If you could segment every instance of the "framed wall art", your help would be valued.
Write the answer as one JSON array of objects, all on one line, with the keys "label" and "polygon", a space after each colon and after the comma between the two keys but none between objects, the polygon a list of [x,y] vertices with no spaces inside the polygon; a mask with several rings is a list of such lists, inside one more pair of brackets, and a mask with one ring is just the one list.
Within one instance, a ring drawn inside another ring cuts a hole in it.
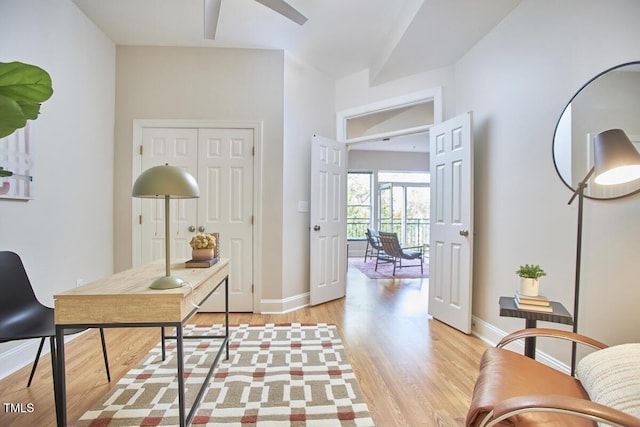
[{"label": "framed wall art", "polygon": [[32,125],[28,122],[24,128],[18,129],[12,134],[4,138],[0,139],[0,199],[9,199],[28,200],[33,199],[33,149],[34,142]]}]

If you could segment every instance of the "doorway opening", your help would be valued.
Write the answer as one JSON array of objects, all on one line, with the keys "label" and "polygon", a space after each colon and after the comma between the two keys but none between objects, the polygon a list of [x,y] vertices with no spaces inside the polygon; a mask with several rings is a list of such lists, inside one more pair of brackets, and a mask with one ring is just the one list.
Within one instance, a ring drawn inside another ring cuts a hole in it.
[{"label": "doorway opening", "polygon": [[[430,174],[427,172],[375,170],[371,171],[350,170],[347,179],[347,223],[349,250],[349,257],[364,259],[368,244],[366,235],[368,227],[377,231],[396,232],[402,247],[427,247],[430,236]],[[428,256],[424,259],[428,263]]]}]

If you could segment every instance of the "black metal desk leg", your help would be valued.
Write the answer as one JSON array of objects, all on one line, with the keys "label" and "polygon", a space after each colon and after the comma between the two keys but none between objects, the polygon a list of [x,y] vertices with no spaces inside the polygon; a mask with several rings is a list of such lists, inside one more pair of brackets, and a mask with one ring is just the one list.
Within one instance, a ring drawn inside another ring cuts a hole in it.
[{"label": "black metal desk leg", "polygon": [[176,345],[177,359],[178,381],[179,418],[180,426],[186,426],[186,415],[184,373],[184,358],[183,335],[183,331],[182,324],[179,324],[175,326],[176,328]]},{"label": "black metal desk leg", "polygon": [[[535,359],[536,345],[536,337],[526,337],[525,340],[525,350],[524,355],[530,358]],[[526,328],[537,328],[537,320],[526,319]]]},{"label": "black metal desk leg", "polygon": [[[56,336],[49,337],[52,373],[54,389],[54,402],[56,413],[56,417],[58,417],[59,411],[59,396],[57,392],[58,383],[56,377],[57,368],[56,345]],[[41,342],[42,343],[44,342],[44,338]]]},{"label": "black metal desk leg", "polygon": [[227,275],[225,278],[225,334],[227,339],[226,346],[226,359],[224,360],[229,360],[229,345],[230,341],[229,332],[229,278]]},{"label": "black metal desk leg", "polygon": [[104,333],[104,329],[103,328],[99,328],[99,330],[101,341],[103,352],[103,356],[105,363],[105,368],[108,381],[109,382],[111,382],[110,370],[108,360],[107,350]]},{"label": "black metal desk leg", "polygon": [[161,345],[162,345],[161,349],[162,357],[162,361],[165,361],[166,356],[165,339],[166,339],[165,328],[164,326],[161,326]]},{"label": "black metal desk leg", "polygon": [[56,362],[56,368],[53,373],[54,383],[54,394],[56,410],[57,422],[58,427],[66,427],[67,423],[66,404],[66,387],[65,383],[66,379],[65,366],[64,337],[64,327],[60,326],[56,326],[56,352],[55,356]]}]

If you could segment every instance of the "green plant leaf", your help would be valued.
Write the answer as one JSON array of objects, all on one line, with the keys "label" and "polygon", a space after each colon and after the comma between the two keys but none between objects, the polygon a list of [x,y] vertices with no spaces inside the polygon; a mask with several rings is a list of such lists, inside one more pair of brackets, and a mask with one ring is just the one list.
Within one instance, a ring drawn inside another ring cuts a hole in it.
[{"label": "green plant leaf", "polygon": [[26,118],[23,110],[17,102],[6,96],[0,94],[0,139],[13,133],[16,129],[24,127],[26,124]]},{"label": "green plant leaf", "polygon": [[42,103],[51,97],[53,93],[52,84],[50,76],[46,71],[39,67],[33,65],[15,62],[9,63],[0,63],[0,95],[5,95],[15,100],[35,104]]},{"label": "green plant leaf", "polygon": [[527,264],[520,266],[516,273],[517,275],[524,278],[538,279],[541,277],[546,276],[546,272],[538,265],[532,265]]},{"label": "green plant leaf", "polygon": [[33,65],[18,62],[4,63],[0,62],[0,138],[10,135],[16,130],[25,126],[27,120],[33,120],[37,118],[40,110],[40,104],[50,98],[53,93],[51,78],[49,74],[41,68]]},{"label": "green plant leaf", "polygon": [[41,104],[28,103],[24,102],[18,102],[18,104],[22,110],[24,117],[29,120],[34,120],[38,117],[40,110]]}]

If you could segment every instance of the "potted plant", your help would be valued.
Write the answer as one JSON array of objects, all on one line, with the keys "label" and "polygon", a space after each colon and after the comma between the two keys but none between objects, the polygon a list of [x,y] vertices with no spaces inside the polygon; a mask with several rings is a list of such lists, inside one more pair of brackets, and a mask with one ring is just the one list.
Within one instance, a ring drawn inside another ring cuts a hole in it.
[{"label": "potted plant", "polygon": [[539,279],[544,276],[546,276],[546,272],[538,265],[528,264],[520,266],[516,273],[521,279],[520,282],[520,286],[519,290],[520,294],[530,296],[538,296],[539,292]]},{"label": "potted plant", "polygon": [[190,242],[190,245],[192,249],[192,260],[212,260],[215,256],[215,250],[217,242],[216,237],[212,234],[208,234],[200,233],[193,236]]}]

